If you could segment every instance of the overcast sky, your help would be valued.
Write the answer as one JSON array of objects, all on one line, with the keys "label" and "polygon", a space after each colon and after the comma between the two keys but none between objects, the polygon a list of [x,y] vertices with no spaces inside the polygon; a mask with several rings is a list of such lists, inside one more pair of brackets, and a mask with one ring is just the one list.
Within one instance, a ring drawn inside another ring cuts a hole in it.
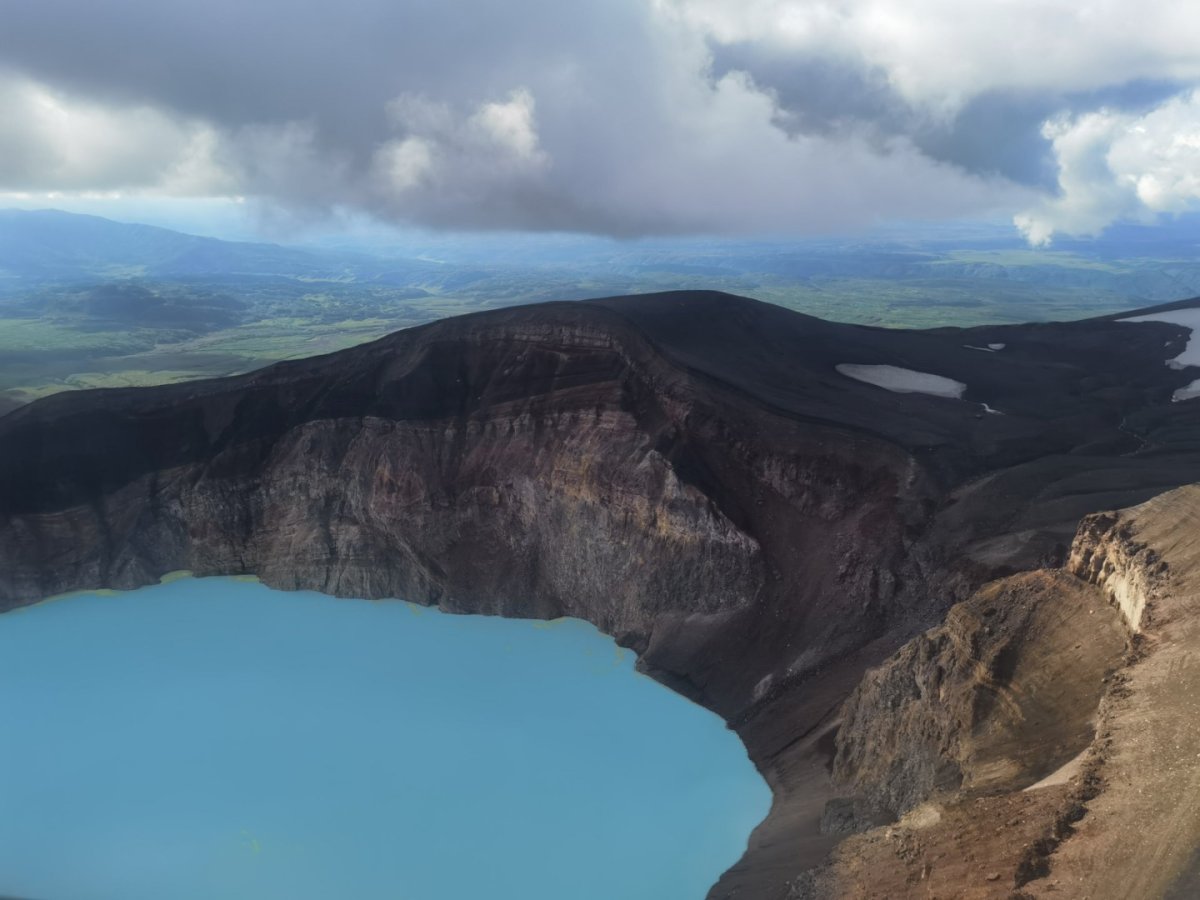
[{"label": "overcast sky", "polygon": [[1200,2],[1184,0],[354,0],[0,0],[0,200],[47,204],[97,196],[143,203],[159,198],[244,198],[279,221],[321,220],[335,210],[403,224],[459,229],[564,230],[623,236],[662,233],[829,233],[892,220],[1010,217],[1032,243],[1096,234],[1116,220],[1153,221],[1200,206]]}]

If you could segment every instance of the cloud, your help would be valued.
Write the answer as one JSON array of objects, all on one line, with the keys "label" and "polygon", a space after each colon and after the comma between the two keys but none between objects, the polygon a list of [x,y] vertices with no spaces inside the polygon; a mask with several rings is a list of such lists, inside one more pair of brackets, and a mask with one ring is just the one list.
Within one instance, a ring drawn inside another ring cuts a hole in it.
[{"label": "cloud", "polygon": [[978,95],[999,90],[1077,92],[1138,80],[1155,79],[1200,81],[1200,59],[1193,37],[1200,29],[1200,6],[1169,0],[1145,0],[1132,16],[1127,0],[1092,0],[1086,4],[1061,0],[973,0],[968,9],[956,0],[815,0],[803,4],[788,0],[658,0],[661,6],[707,33],[716,44],[748,43],[880,71],[891,89],[912,104],[938,114],[954,112]]},{"label": "cloud", "polygon": [[25,190],[58,191],[112,191],[132,188],[149,189],[164,195],[207,195],[227,189],[231,184],[213,158],[218,140],[213,129],[201,122],[182,120],[144,105],[109,106],[71,97],[28,79],[11,78],[0,81],[0,156],[7,185]]},{"label": "cloud", "polygon": [[507,102],[495,102],[484,104],[472,118],[471,124],[489,136],[498,147],[505,148],[514,156],[523,160],[536,160],[540,155],[538,148],[538,139],[533,121],[534,105],[533,97],[528,90],[519,89],[512,91]]},{"label": "cloud", "polygon": [[790,134],[858,134],[882,143],[898,136],[906,137],[928,157],[980,175],[1001,177],[1025,186],[1045,188],[1054,186],[1053,162],[1039,126],[1059,109],[1083,100],[1047,91],[1037,92],[991,89],[971,98],[951,115],[936,115],[903,97],[889,82],[886,73],[875,67],[774,48],[738,43],[714,47],[714,67],[719,73],[742,72],[751,77],[759,89],[770,93],[777,105],[776,123]]},{"label": "cloud", "polygon": [[960,4],[943,0],[912,0],[902,6],[880,0],[803,3],[757,0],[734,4],[716,0],[663,0],[665,7],[707,34],[719,71],[743,70],[780,103],[780,125],[792,131],[833,133],[851,131],[885,138],[903,134],[928,156],[981,175],[996,175],[1033,188],[1054,189],[1057,171],[1049,143],[1042,133],[1042,124],[1065,113],[1102,107],[1134,111],[1169,97],[1200,78],[1200,55],[1186,36],[1200,26],[1200,9],[1162,0],[1143,4],[1134,20],[1121,3],[1070,4],[1043,0],[976,0],[965,16]]},{"label": "cloud", "polygon": [[[125,189],[146,192],[245,195],[300,217],[346,208],[394,221],[444,227],[589,231],[625,235],[659,232],[831,231],[887,219],[985,215],[1040,208],[1037,193],[1058,188],[1059,140],[1042,122],[1074,122],[1103,105],[1116,116],[1142,115],[1128,86],[1145,83],[1154,103],[1200,79],[1200,58],[1189,37],[1200,29],[1200,10],[1167,0],[1150,0],[1132,19],[1119,0],[1099,0],[1084,7],[1061,0],[978,0],[967,15],[951,0],[916,0],[901,7],[883,0],[604,0],[435,3],[431,0],[345,0],[296,4],[282,0],[210,0],[205,4],[134,0],[43,0],[6,9],[0,43],[0,147],[0,191]],[[52,129],[28,102],[8,99],[23,94],[52,95],[75,116],[69,127]]]},{"label": "cloud", "polygon": [[[396,135],[382,142],[375,151],[371,165],[374,191],[361,199],[361,205],[391,217],[433,221],[470,220],[484,216],[489,209],[507,215],[528,193],[546,190],[541,177],[550,160],[541,148],[535,120],[535,99],[529,90],[517,87],[503,99],[482,103],[466,113],[419,95],[405,94],[390,101],[385,108]],[[504,224],[500,215],[495,224]]]},{"label": "cloud", "polygon": [[1142,116],[1105,109],[1047,122],[1043,134],[1051,141],[1058,166],[1059,194],[1017,215],[1014,222],[1032,244],[1047,245],[1055,234],[1092,237],[1117,220],[1153,221],[1159,214],[1188,212],[1200,208],[1200,90],[1192,90],[1172,98]]}]

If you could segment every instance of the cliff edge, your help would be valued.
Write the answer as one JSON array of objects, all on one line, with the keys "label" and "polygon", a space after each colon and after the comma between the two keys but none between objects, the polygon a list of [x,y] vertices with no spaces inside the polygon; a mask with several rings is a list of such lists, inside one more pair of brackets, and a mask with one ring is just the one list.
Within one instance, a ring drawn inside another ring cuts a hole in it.
[{"label": "cliff edge", "polygon": [[832,802],[825,821],[863,832],[838,845],[828,864],[793,881],[792,896],[886,898],[945,896],[972,898],[1185,898],[1200,892],[1200,645],[1200,486],[1186,486],[1128,510],[1091,515],[1082,522],[1064,570],[1033,572],[995,581],[950,611],[945,623],[912,640],[879,667],[869,671],[843,707],[833,769],[834,783],[852,795]]}]

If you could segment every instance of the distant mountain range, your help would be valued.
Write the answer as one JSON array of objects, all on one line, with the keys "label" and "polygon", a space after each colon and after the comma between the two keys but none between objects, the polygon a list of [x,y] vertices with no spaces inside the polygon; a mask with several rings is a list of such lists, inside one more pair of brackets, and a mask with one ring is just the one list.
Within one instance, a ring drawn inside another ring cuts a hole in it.
[{"label": "distant mountain range", "polygon": [[835,321],[903,328],[927,328],[1080,319],[1200,295],[1200,229],[1177,228],[1172,242],[1148,242],[1137,228],[1118,229],[1094,242],[1073,242],[1052,250],[1030,250],[1007,227],[894,228],[852,238],[656,238],[622,241],[566,235],[422,235],[380,232],[370,244],[309,247],[229,241],[53,210],[0,210],[0,396],[1,406],[66,389],[151,384],[247,371],[270,362],[338,349],[447,316],[522,304],[698,288],[723,290]]},{"label": "distant mountain range", "polygon": [[[7,210],[0,210],[0,293],[20,292],[34,285],[137,279],[197,281],[278,280],[423,287],[521,303],[643,290],[715,287],[749,293],[800,311],[869,324],[913,325],[960,324],[957,309],[978,309],[973,322],[1066,318],[1182,299],[1200,294],[1200,228],[1193,234],[1185,228],[1170,242],[1147,243],[1133,226],[1093,242],[1073,241],[1051,250],[1030,250],[1005,229],[887,231],[854,238],[759,239],[663,238],[624,242],[557,236],[451,236],[391,244],[376,241],[363,251],[230,241],[54,210]],[[938,306],[941,321],[918,318],[915,305]]]},{"label": "distant mountain range", "polygon": [[48,210],[29,211],[0,209],[0,286],[12,287],[21,282],[53,282],[139,278],[168,279],[207,277],[280,277],[326,281],[409,281],[417,270],[437,269],[436,263],[386,260],[364,254],[297,248],[265,243],[234,242],[185,234],[154,226],[120,223],[99,217]]}]

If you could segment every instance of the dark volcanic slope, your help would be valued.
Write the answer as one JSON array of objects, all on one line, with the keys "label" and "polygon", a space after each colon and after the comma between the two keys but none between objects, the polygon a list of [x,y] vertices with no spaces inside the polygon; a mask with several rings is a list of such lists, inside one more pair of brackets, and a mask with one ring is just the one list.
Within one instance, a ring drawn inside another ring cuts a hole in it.
[{"label": "dark volcanic slope", "polygon": [[[776,807],[743,861],[714,891],[719,896],[783,897],[805,854],[820,852],[809,815],[812,746],[831,710],[869,665],[988,577],[1060,556],[1083,513],[1137,502],[1200,476],[1200,402],[1170,403],[1171,393],[1192,378],[1163,364],[1182,349],[1186,328],[1108,321],[909,333],[832,324],[743,298],[696,292],[524,307],[442,321],[338,354],[278,365],[247,376],[158,388],[83,392],[49,397],[0,418],[0,609],[78,587],[136,587],[178,568],[203,574],[255,572],[270,584],[363,596],[400,596],[461,611],[587,618],[639,652],[645,669],[718,711],[736,726],[776,792]],[[892,392],[838,375],[839,363],[888,364],[946,376],[968,384],[964,401]],[[970,349],[1002,342],[1001,352]]]}]

